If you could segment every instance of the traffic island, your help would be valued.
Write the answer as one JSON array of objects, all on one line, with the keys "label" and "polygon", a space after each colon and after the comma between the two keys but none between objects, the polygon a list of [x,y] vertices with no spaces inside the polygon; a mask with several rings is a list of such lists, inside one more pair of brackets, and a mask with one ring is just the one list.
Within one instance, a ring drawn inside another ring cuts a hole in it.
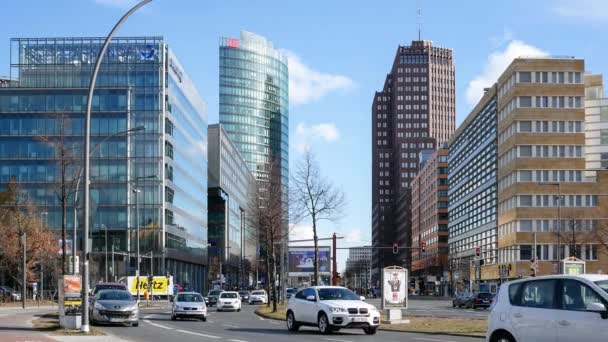
[{"label": "traffic island", "polygon": [[[454,318],[424,317],[410,316],[405,316],[410,322],[406,324],[380,324],[380,330],[419,333],[439,335],[447,335],[484,338],[487,330],[487,320],[474,319]],[[272,312],[272,304],[269,308],[265,305],[254,310],[256,314],[264,318],[284,321],[286,317],[286,305],[278,305],[277,312]]]},{"label": "traffic island", "polygon": [[81,336],[101,336],[105,335],[101,330],[91,327],[89,333],[84,333],[80,330],[70,329],[65,329],[60,326],[59,321],[59,315],[57,311],[53,313],[45,314],[38,317],[32,321],[32,327],[37,330],[41,332],[49,333],[52,335]]}]

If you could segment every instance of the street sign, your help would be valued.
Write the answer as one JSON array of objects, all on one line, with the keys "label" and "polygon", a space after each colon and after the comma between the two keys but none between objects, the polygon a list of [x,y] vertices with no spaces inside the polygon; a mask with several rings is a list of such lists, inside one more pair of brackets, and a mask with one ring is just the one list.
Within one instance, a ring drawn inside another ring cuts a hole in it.
[{"label": "street sign", "polygon": [[209,247],[213,247],[217,246],[217,242],[213,240],[208,240],[208,245]]}]

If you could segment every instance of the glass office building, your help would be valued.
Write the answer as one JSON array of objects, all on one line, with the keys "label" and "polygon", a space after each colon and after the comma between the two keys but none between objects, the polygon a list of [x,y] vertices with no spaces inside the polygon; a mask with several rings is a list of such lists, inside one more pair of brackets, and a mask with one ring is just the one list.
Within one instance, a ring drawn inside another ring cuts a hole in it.
[{"label": "glass office building", "polygon": [[[449,142],[448,171],[449,188],[448,192],[449,202],[448,210],[449,214],[449,250],[452,290],[461,292],[467,289],[472,291],[471,284],[475,286],[479,281],[481,259],[485,265],[496,264],[497,231],[497,104],[496,87],[494,86],[487,90],[480,101],[456,131]],[[479,257],[475,256],[476,248],[480,248],[481,252]],[[475,268],[471,266],[471,261],[475,261]]]},{"label": "glass office building", "polygon": [[[105,278],[106,268],[111,281],[135,273],[137,263],[135,257],[138,214],[140,230],[141,275],[173,275],[175,282],[202,292],[204,284],[207,241],[207,141],[206,106],[186,73],[162,37],[113,38],[104,58],[96,84],[91,124],[91,228],[92,232],[91,279],[93,283]],[[61,141],[69,152],[70,164],[65,174],[68,180],[76,180],[81,172],[85,106],[89,80],[97,54],[103,43],[104,38],[18,38],[11,40],[11,78],[17,80],[0,89],[0,187],[5,188],[10,180],[16,181],[22,194],[42,212],[48,212],[48,225],[60,231],[62,218],[60,202],[55,194],[61,186],[60,160],[56,142]],[[71,241],[74,222],[81,229],[82,186],[77,180],[78,201],[73,194],[68,199],[68,234]],[[137,127],[136,132],[124,133]]]},{"label": "glass office building", "polygon": [[286,56],[276,49],[270,41],[253,33],[242,31],[240,39],[232,38],[222,38],[220,42],[220,95],[219,118],[230,139],[238,149],[250,170],[254,175],[262,192],[268,188],[271,162],[279,163],[283,189],[284,203],[287,203],[288,167],[288,69]]},{"label": "glass office building", "polygon": [[[227,287],[238,286],[246,288],[253,285],[255,267],[252,266],[256,260],[257,245],[254,232],[247,217],[250,213],[249,206],[256,187],[256,181],[237,149],[228,137],[222,126],[217,123],[208,127],[208,175],[209,191],[208,223],[209,229],[208,240],[210,244],[209,255],[209,281],[220,285],[224,283]],[[225,275],[222,280],[221,274]]]}]

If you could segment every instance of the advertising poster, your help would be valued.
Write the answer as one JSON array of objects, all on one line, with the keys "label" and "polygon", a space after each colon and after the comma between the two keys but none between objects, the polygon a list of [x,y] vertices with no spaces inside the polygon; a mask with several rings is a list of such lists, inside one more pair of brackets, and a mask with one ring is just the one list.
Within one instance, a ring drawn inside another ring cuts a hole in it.
[{"label": "advertising poster", "polygon": [[[314,247],[304,247],[290,246],[288,251],[289,259],[289,276],[310,276],[314,274]],[[319,267],[319,275],[327,275],[331,274],[331,251],[330,247],[319,247],[318,257]]]},{"label": "advertising poster", "polygon": [[408,283],[407,270],[403,268],[394,266],[383,269],[383,299],[384,307],[407,307],[407,295]]},{"label": "advertising poster", "polygon": [[59,296],[60,312],[63,315],[77,315],[81,313],[81,304],[82,306],[81,293],[82,289],[81,284],[81,280],[80,276],[76,275],[65,275],[60,279],[59,286],[60,292]]}]

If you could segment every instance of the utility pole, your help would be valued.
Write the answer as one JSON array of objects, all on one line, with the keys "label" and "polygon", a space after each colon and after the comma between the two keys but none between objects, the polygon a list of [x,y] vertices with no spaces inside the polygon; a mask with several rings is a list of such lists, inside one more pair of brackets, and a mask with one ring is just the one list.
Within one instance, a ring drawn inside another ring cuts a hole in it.
[{"label": "utility pole", "polygon": [[22,250],[23,255],[22,253],[23,258],[22,262],[22,307],[24,310],[26,306],[27,284],[27,280],[26,257],[27,259],[26,250],[26,235],[25,231],[23,231],[21,236]]},{"label": "utility pole", "polygon": [[333,268],[332,275],[332,285],[336,287],[338,279],[337,274],[337,253],[336,255],[337,248],[337,244],[336,233],[333,233],[332,238],[332,249],[333,257],[332,270]]}]

